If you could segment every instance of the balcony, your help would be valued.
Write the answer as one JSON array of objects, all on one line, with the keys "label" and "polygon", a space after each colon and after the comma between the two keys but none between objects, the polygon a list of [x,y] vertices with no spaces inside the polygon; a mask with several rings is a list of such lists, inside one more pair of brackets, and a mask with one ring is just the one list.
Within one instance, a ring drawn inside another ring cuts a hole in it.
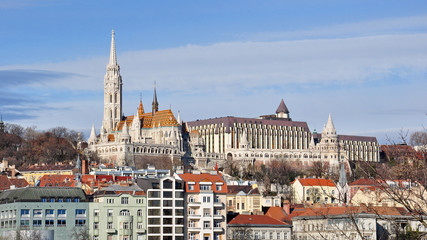
[{"label": "balcony", "polygon": [[224,204],[221,202],[215,202],[213,203],[214,207],[220,207],[220,208],[224,207]]},{"label": "balcony", "polygon": [[136,232],[139,233],[145,234],[146,233],[146,229],[144,228],[140,228],[142,229],[136,229]]},{"label": "balcony", "polygon": [[221,214],[214,214],[213,218],[217,220],[222,220],[223,219],[223,215]]},{"label": "balcony", "polygon": [[198,232],[202,229],[199,227],[194,226],[192,227],[188,227],[188,231],[191,232]]},{"label": "balcony", "polygon": [[202,202],[189,202],[187,203],[188,207],[200,207],[201,203]]},{"label": "balcony", "polygon": [[196,218],[200,219],[201,217],[201,215],[193,214],[188,214],[187,217],[190,218],[194,218],[192,219]]},{"label": "balcony", "polygon": [[214,227],[213,230],[215,232],[223,232],[223,228],[221,227]]},{"label": "balcony", "polygon": [[116,229],[106,229],[106,233],[109,234],[115,234],[116,233]]},{"label": "balcony", "polygon": [[125,235],[126,236],[131,235],[132,231],[129,229],[120,229],[119,234],[121,235]]}]

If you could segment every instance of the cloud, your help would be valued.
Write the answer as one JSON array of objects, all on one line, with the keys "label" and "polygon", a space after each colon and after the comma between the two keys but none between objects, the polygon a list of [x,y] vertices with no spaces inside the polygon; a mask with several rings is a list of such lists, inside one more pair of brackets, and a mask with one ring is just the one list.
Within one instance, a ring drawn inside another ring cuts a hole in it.
[{"label": "cloud", "polygon": [[422,15],[420,16],[412,16],[396,18],[392,18],[372,20],[337,24],[311,29],[294,31],[274,32],[267,32],[247,33],[239,34],[236,38],[249,41],[269,41],[315,39],[347,38],[366,36],[374,36],[392,34],[394,35],[412,33],[416,32],[421,33],[427,30],[427,15]]},{"label": "cloud", "polygon": [[68,78],[76,76],[81,76],[76,73],[70,73],[54,71],[49,70],[27,69],[5,69],[0,71],[0,80],[3,88],[16,87],[22,85],[37,85],[43,83],[51,82],[63,78]]},{"label": "cloud", "polygon": [[[427,109],[425,98],[427,67],[427,33],[400,33],[385,35],[274,41],[226,42],[209,45],[191,45],[175,48],[139,51],[117,52],[123,78],[124,100],[123,106],[125,114],[134,114],[139,100],[139,92],[143,91],[144,107],[149,108],[151,104],[153,82],[157,80],[160,109],[169,108],[171,102],[175,115],[181,109],[181,117],[186,121],[229,115],[251,117],[273,113],[283,97],[294,120],[307,121],[311,129],[320,131],[330,111],[340,134],[356,132],[381,132],[406,126],[415,128],[425,123],[422,109]],[[39,106],[25,112],[38,117],[22,123],[48,128],[61,125],[78,129],[89,128],[94,122],[98,129],[102,116],[103,84],[108,55],[58,63],[6,66],[0,67],[0,80],[2,71],[13,71],[20,69],[37,69],[36,76],[20,71],[17,84],[27,87],[10,93],[4,93],[6,98],[13,99],[15,93],[28,93],[35,88]],[[417,19],[406,22],[399,20],[403,30]],[[26,102],[20,103],[21,96],[17,96],[17,105],[28,106]],[[12,87],[14,83],[4,83]],[[372,31],[381,27],[372,27]],[[32,82],[37,84],[29,86]]]}]

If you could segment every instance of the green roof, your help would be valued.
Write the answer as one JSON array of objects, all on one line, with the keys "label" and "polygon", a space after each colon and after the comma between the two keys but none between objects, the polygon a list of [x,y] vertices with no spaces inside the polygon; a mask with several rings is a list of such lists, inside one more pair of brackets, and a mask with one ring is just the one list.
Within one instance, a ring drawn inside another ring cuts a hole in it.
[{"label": "green roof", "polygon": [[0,203],[19,202],[37,202],[42,200],[42,198],[74,198],[78,197],[82,201],[86,201],[86,196],[84,192],[81,188],[67,187],[28,187],[24,188],[6,190],[0,193]]}]

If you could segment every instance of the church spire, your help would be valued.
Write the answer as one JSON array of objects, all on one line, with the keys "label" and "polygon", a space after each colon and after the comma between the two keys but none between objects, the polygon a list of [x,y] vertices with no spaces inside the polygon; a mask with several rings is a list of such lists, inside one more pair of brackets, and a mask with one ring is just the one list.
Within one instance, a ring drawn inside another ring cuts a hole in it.
[{"label": "church spire", "polygon": [[110,57],[109,65],[117,65],[116,49],[115,46],[115,34],[113,29],[112,31],[112,38],[111,42]]},{"label": "church spire", "polygon": [[158,104],[156,90],[156,82],[154,82],[154,93],[152,107],[152,113],[154,116],[155,112],[159,111],[158,110]]},{"label": "church spire", "polygon": [[327,122],[324,128],[322,133],[326,133],[328,135],[336,135],[336,130],[333,123],[332,118],[330,113],[329,116],[329,117]]},{"label": "church spire", "polygon": [[88,140],[89,144],[95,144],[96,142],[96,134],[95,127],[93,124],[92,127],[89,139]]},{"label": "church spire", "polygon": [[144,110],[142,102],[142,92],[140,95],[140,103],[138,109],[138,114],[140,118],[141,118],[144,113]]}]

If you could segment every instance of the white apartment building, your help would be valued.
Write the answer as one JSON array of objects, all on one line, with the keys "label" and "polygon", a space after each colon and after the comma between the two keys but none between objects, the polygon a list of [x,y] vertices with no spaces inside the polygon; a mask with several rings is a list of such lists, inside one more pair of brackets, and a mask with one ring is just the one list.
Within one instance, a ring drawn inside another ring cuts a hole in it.
[{"label": "white apartment building", "polygon": [[185,181],[185,187],[186,191],[185,196],[186,201],[185,206],[187,213],[185,223],[186,234],[188,240],[226,240],[226,202],[227,186],[221,175],[216,172],[212,173],[202,173],[194,171],[193,173],[182,173],[178,174],[178,177]]}]

